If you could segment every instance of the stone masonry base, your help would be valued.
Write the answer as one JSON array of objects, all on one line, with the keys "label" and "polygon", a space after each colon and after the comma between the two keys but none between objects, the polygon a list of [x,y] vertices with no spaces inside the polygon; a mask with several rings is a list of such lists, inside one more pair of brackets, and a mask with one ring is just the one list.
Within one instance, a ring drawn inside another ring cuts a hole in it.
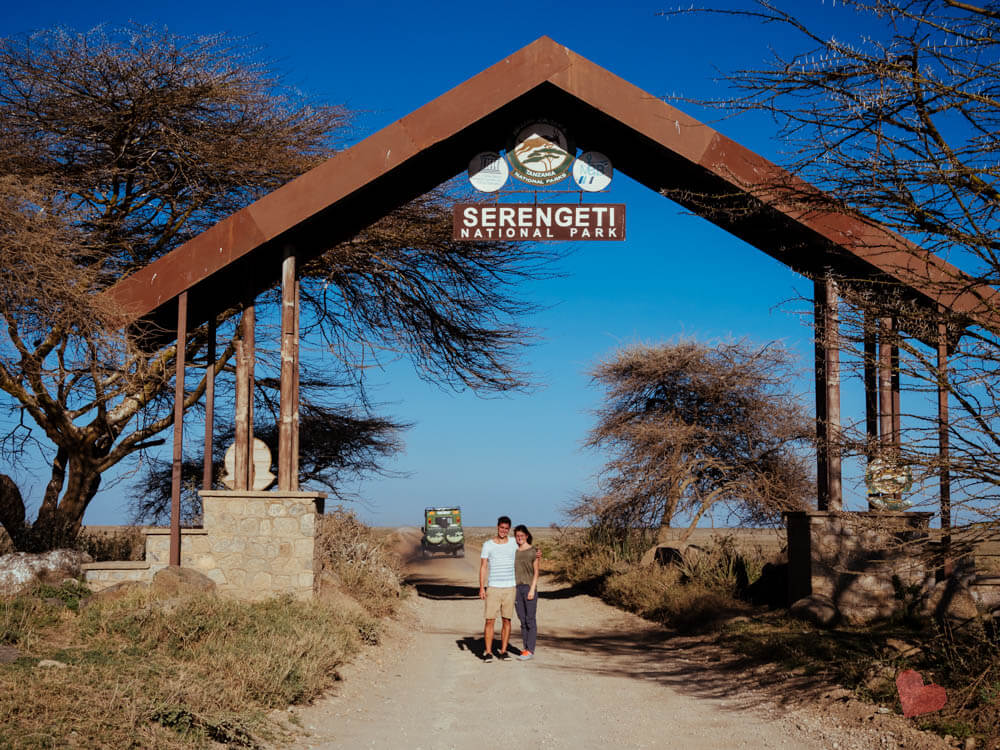
[{"label": "stone masonry base", "polygon": [[845,622],[861,624],[890,616],[902,606],[901,592],[917,593],[933,583],[934,571],[927,561],[926,549],[931,513],[917,512],[841,512],[807,511],[786,514],[789,567],[789,604],[804,597],[817,596],[829,598]]},{"label": "stone masonry base", "polygon": [[[316,516],[322,512],[326,494],[311,492],[239,491],[202,491],[203,528],[181,530],[181,566],[196,569],[216,582],[219,593],[243,600],[257,600],[280,594],[290,594],[298,598],[310,598],[313,592],[313,563]],[[83,566],[86,583],[95,591],[125,581],[149,582],[155,573],[169,564],[169,530],[160,528],[146,529],[145,560],[141,562],[94,563]]]}]

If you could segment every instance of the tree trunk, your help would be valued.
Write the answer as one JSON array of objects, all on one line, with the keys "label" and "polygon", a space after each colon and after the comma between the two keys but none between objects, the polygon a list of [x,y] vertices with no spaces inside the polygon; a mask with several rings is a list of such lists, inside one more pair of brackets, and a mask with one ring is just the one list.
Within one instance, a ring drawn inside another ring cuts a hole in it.
[{"label": "tree trunk", "polygon": [[9,476],[0,473],[0,523],[6,531],[14,547],[18,550],[25,531],[24,521],[25,517],[25,510],[20,490]]},{"label": "tree trunk", "polygon": [[[101,473],[96,462],[84,457],[71,455],[65,464],[58,459],[53,464],[53,474],[37,518],[26,536],[23,547],[29,551],[43,551],[72,545],[80,530],[85,510],[95,495],[101,483]],[[65,490],[57,503],[52,499],[62,481],[66,477]]]}]

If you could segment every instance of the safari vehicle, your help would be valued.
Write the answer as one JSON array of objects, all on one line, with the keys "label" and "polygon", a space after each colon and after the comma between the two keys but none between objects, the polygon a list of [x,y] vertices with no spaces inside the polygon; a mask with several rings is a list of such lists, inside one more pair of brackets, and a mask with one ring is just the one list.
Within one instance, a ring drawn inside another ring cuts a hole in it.
[{"label": "safari vehicle", "polygon": [[421,546],[424,557],[428,557],[437,552],[448,553],[458,557],[464,557],[464,535],[461,523],[461,511],[459,507],[430,507],[425,509],[425,513]]}]

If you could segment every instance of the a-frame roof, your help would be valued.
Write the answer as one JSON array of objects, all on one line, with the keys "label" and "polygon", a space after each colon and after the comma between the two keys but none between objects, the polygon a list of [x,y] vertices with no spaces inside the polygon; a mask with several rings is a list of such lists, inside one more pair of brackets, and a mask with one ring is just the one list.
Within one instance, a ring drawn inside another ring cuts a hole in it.
[{"label": "a-frame roof", "polygon": [[[617,170],[691,208],[799,272],[810,275],[828,265],[847,278],[896,280],[922,304],[941,303],[952,312],[996,330],[997,294],[993,288],[975,284],[958,269],[873,222],[807,201],[799,202],[774,186],[795,187],[800,194],[816,197],[820,193],[777,166],[675,108],[544,36],[375,134],[223,220],[155,262],[116,283],[107,293],[129,322],[144,320],[168,331],[174,327],[177,295],[189,291],[189,320],[194,324],[274,285],[280,276],[280,259],[285,247],[292,246],[302,261],[312,258],[353,235],[390,211],[465,170],[472,155],[484,150],[500,150],[516,127],[531,119],[552,118],[568,126],[580,147],[607,153]],[[741,200],[742,210],[716,210],[715,197]]]}]

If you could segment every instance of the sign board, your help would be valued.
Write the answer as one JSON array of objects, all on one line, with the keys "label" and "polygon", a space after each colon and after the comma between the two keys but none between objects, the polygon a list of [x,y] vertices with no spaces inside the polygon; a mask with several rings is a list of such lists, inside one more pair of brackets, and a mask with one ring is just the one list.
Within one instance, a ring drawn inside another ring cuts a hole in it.
[{"label": "sign board", "polygon": [[527,184],[537,186],[546,186],[555,184],[566,178],[574,161],[576,148],[560,125],[548,120],[538,120],[521,126],[516,132],[507,150],[507,155],[514,177]]},{"label": "sign board", "polygon": [[549,203],[527,204],[474,204],[464,203],[453,206],[453,239],[470,241],[499,240],[552,241],[623,241],[625,237],[625,204],[573,204]]},{"label": "sign board", "polygon": [[507,180],[509,172],[507,163],[497,152],[483,152],[476,155],[470,162],[468,172],[470,182],[475,189],[482,192],[494,192],[503,187]]}]

